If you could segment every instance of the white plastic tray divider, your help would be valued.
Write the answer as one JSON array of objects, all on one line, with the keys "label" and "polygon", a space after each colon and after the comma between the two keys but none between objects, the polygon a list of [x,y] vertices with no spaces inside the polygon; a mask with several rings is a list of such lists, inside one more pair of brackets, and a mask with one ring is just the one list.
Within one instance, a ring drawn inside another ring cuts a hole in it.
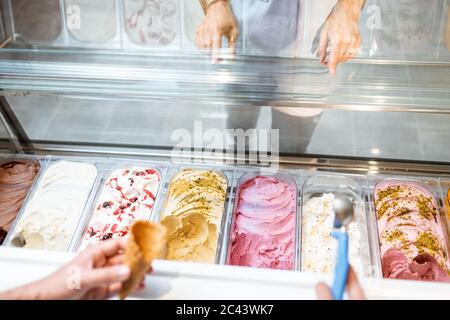
[{"label": "white plastic tray divider", "polygon": [[226,193],[225,208],[223,216],[221,220],[220,230],[216,254],[216,264],[225,264],[227,256],[226,256],[228,247],[228,243],[229,227],[230,227],[229,222],[229,218],[232,211],[232,206],[233,208],[232,202],[236,170],[235,169],[230,173],[230,177],[228,181]]},{"label": "white plastic tray divider", "polygon": [[375,201],[373,192],[377,184],[383,181],[389,180],[396,181],[403,181],[417,183],[426,189],[435,199],[437,201],[438,221],[443,229],[444,239],[446,247],[445,249],[447,254],[447,261],[449,261],[450,245],[447,223],[448,219],[445,216],[445,210],[441,210],[445,204],[444,198],[442,197],[442,193],[440,180],[438,177],[402,175],[394,175],[382,174],[384,175],[371,176],[369,179],[369,184],[371,191],[371,195],[372,199],[371,204],[376,225],[376,239],[378,243],[378,252],[380,267],[380,271],[382,266],[381,261],[382,259],[380,251],[380,243],[378,233],[378,221],[376,218]]},{"label": "white plastic tray divider", "polygon": [[157,223],[161,221],[162,209],[163,211],[165,201],[166,199],[168,188],[170,181],[170,177],[172,170],[172,166],[168,165],[166,169],[165,176],[161,180],[159,195],[157,198],[153,212],[150,221]]},{"label": "white plastic tray divider", "polygon": [[108,170],[104,167],[108,165],[105,162],[101,167],[97,166],[97,175],[92,191],[89,196],[86,204],[82,214],[77,225],[76,230],[72,238],[72,239],[69,251],[72,252],[78,252],[81,242],[86,226],[89,221],[92,214],[92,209],[96,202],[99,192],[102,188],[105,177]]},{"label": "white plastic tray divider", "polygon": [[[302,170],[302,175],[303,179],[301,200],[302,214],[302,219],[304,214],[303,210],[305,203],[310,199],[307,198],[309,191],[307,183],[312,181],[309,179],[316,177],[322,177],[326,180],[333,179],[341,179],[345,181],[352,182],[356,185],[358,190],[352,190],[351,184],[346,184],[344,189],[334,183],[318,185],[317,192],[330,193],[334,193],[340,191],[345,191],[352,195],[357,202],[356,207],[356,213],[360,211],[362,212],[357,218],[358,226],[361,236],[361,241],[364,245],[360,245],[360,258],[361,258],[364,270],[362,270],[367,277],[374,276],[374,272],[377,268],[370,252],[371,242],[371,221],[367,219],[366,198],[364,192],[364,188],[367,183],[367,178],[363,175],[352,174],[333,172],[329,172],[325,170],[319,170],[313,169],[311,170]],[[302,264],[301,257],[300,259],[300,264]]]},{"label": "white plastic tray divider", "polygon": [[14,20],[12,12],[12,9],[10,0],[2,0],[1,6],[2,4],[3,8],[6,8],[7,13],[4,13],[2,17],[3,19],[5,35],[6,37],[13,36],[15,35],[15,31]]},{"label": "white plastic tray divider", "polygon": [[447,201],[449,201],[450,203],[450,199],[447,199],[447,194],[450,189],[450,178],[447,178],[439,177],[440,188],[441,190],[441,195],[444,202],[442,209],[443,210],[443,214],[446,218],[442,220],[446,221],[447,232],[449,239],[448,243],[449,247],[449,251],[450,249],[450,210],[446,205]]},{"label": "white plastic tray divider", "polygon": [[78,39],[72,34],[67,25],[66,0],[62,0],[62,12],[64,20],[63,26],[66,33],[66,45],[69,47],[94,48],[105,49],[121,49],[122,45],[121,20],[122,22],[121,15],[122,11],[121,10],[122,6],[118,0],[114,0],[115,9],[116,27],[116,32],[113,38],[106,42],[97,42],[99,43],[92,42],[82,41]]},{"label": "white plastic tray divider", "polygon": [[219,165],[193,164],[188,164],[180,165],[171,165],[167,172],[167,177],[166,182],[164,188],[164,192],[163,199],[160,204],[158,214],[153,216],[156,222],[161,222],[163,217],[163,212],[166,206],[168,199],[168,194],[173,178],[180,172],[185,169],[213,170],[223,175],[227,182],[226,198],[225,198],[223,211],[221,221],[221,227],[218,238],[216,250],[215,265],[220,263],[221,250],[221,246],[223,235],[223,225],[226,218],[229,205],[228,191],[233,181],[234,173],[234,166]]},{"label": "white plastic tray divider", "polygon": [[222,233],[220,258],[220,264],[226,265],[229,257],[229,246],[230,236],[233,218],[233,214],[235,206],[237,186],[239,180],[241,175],[245,172],[242,168],[235,168],[232,181],[228,189],[228,209],[225,216],[223,220],[224,223],[222,227]]},{"label": "white plastic tray divider", "polygon": [[[299,17],[297,39],[295,43],[295,52],[294,50],[295,57],[301,57],[316,58],[314,53],[311,52],[315,36],[319,30],[319,26],[323,24],[326,18],[330,12],[323,12],[323,17],[312,16],[314,11],[311,9],[315,6],[314,2],[317,0],[300,0]],[[314,21],[319,23],[318,27],[311,25]],[[330,0],[326,0],[325,4],[331,1]],[[322,21],[317,21],[316,19],[320,19]]]},{"label": "white plastic tray divider", "polygon": [[446,205],[447,197],[447,192],[446,192],[449,188],[443,188],[444,181],[442,178],[438,178],[438,189],[440,200],[437,201],[439,206],[438,211],[440,222],[444,229],[443,231],[445,239],[447,252],[448,268],[450,268],[450,221],[449,216],[448,209]]},{"label": "white plastic tray divider", "polygon": [[381,256],[377,222],[375,206],[373,195],[374,185],[370,180],[374,177],[368,176],[367,177],[366,189],[365,193],[366,201],[367,219],[370,223],[369,230],[371,242],[370,245],[370,253],[374,268],[373,275],[377,278],[383,278],[382,271]]},{"label": "white plastic tray divider", "polygon": [[66,15],[64,3],[64,0],[59,0],[60,4],[61,20],[61,36],[60,34],[61,40],[61,44],[66,47],[68,46],[69,42],[69,33],[67,27]]},{"label": "white plastic tray divider", "polygon": [[[183,53],[187,53],[198,54],[199,52],[199,48],[198,50],[194,43],[192,43],[190,39],[189,40],[187,25],[187,9],[190,5],[190,2],[194,2],[198,3],[198,0],[182,0],[181,2],[180,13],[181,11],[180,18],[180,26],[181,34],[180,32],[181,45],[181,49]],[[202,13],[203,15],[203,10]]]},{"label": "white plastic tray divider", "polygon": [[9,16],[9,22],[11,27],[11,31],[14,37],[15,37],[16,33],[15,28],[15,21],[12,8],[11,0],[4,0],[4,3],[7,3],[8,12]]},{"label": "white plastic tray divider", "polygon": [[[450,44],[447,44],[447,29],[448,27],[450,30],[450,3],[448,0],[444,5],[443,15],[442,19],[441,30],[442,30],[440,40],[439,61],[450,61]],[[450,41],[449,37],[448,41]]]},{"label": "white plastic tray divider", "polygon": [[295,57],[312,57],[313,55],[309,50],[311,46],[312,42],[308,43],[308,34],[310,27],[309,21],[310,17],[307,13],[309,12],[310,8],[310,0],[300,0],[300,19],[296,44],[297,48],[296,47]]},{"label": "white plastic tray divider", "polygon": [[303,211],[302,204],[302,196],[303,198],[302,189],[303,183],[305,178],[303,176],[303,170],[297,170],[294,176],[297,186],[297,202],[296,206],[297,206],[296,228],[295,257],[296,257],[295,262],[295,271],[301,272],[301,263],[302,241],[302,215]]},{"label": "white plastic tray divider", "polygon": [[[367,0],[363,6],[361,14],[359,28],[360,26],[361,43],[360,47],[361,53],[357,56],[371,57],[373,54],[373,50],[376,46],[374,40],[374,33],[373,26],[369,27],[368,23],[370,19],[373,19],[374,12],[368,10],[374,8],[374,0]],[[369,15],[372,14],[372,16]]]},{"label": "white plastic tray divider", "polygon": [[229,208],[226,220],[225,228],[223,229],[222,250],[220,258],[221,264],[228,264],[230,253],[230,242],[232,229],[235,217],[234,213],[237,206],[237,194],[243,182],[247,181],[258,175],[272,176],[276,177],[292,179],[293,186],[296,188],[296,197],[295,206],[296,210],[295,219],[295,229],[294,252],[294,262],[293,271],[299,269],[299,242],[298,237],[301,232],[299,229],[302,225],[298,223],[301,220],[299,204],[299,199],[300,191],[299,181],[301,181],[301,174],[299,171],[291,170],[278,170],[276,174],[268,174],[261,171],[264,168],[248,166],[238,166],[235,171],[232,187],[230,191]]},{"label": "white plastic tray divider", "polygon": [[168,176],[169,164],[165,164],[164,167],[161,167],[161,178],[160,183],[156,197],[156,198],[152,212],[151,217],[150,215],[149,221],[154,222],[158,222],[158,218],[160,213],[160,209],[165,197],[165,190],[167,183]]},{"label": "white plastic tray divider", "polygon": [[439,17],[435,17],[437,18],[437,25],[436,27],[438,31],[439,29],[438,37],[439,35],[438,40],[436,54],[436,58],[439,58],[443,47],[444,49],[445,47],[446,22],[449,17],[447,17],[448,7],[449,2],[447,1],[440,1],[439,6],[440,6],[440,10]]}]

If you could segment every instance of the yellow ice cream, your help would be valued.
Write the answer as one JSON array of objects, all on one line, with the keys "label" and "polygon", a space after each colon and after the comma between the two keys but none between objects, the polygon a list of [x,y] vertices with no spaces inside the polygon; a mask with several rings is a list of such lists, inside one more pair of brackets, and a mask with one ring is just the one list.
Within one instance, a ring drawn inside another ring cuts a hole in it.
[{"label": "yellow ice cream", "polygon": [[167,250],[165,255],[166,259],[208,263],[214,263],[221,221],[226,199],[227,180],[220,172],[194,169],[186,169],[175,175],[170,185],[165,205],[162,214],[162,224],[166,226],[168,241]]}]

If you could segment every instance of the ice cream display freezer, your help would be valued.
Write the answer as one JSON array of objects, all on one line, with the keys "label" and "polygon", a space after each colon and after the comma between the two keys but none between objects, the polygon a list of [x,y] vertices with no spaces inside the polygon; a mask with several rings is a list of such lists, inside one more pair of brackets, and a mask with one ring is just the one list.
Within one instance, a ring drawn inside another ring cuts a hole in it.
[{"label": "ice cream display freezer", "polygon": [[[3,154],[5,166],[15,163],[42,163],[42,168],[27,195],[22,208],[2,213],[2,220],[9,217],[13,221],[2,225],[2,231],[8,232],[0,251],[2,269],[8,275],[0,282],[3,289],[34,279],[51,271],[82,249],[85,240],[105,241],[113,237],[126,237],[131,220],[134,205],[143,217],[152,221],[162,221],[171,231],[166,255],[154,264],[155,273],[148,277],[149,288],[134,298],[314,298],[313,282],[331,278],[335,246],[330,236],[330,202],[336,192],[346,192],[353,197],[357,218],[350,227],[350,261],[361,278],[369,298],[447,298],[449,293],[448,223],[443,194],[445,186],[439,179],[445,180],[444,174],[426,178],[418,173],[412,176],[400,171],[388,175],[351,173],[352,168],[338,169],[331,163],[322,167],[305,164],[288,165],[275,175],[265,173],[261,167],[247,167],[243,173],[241,166],[219,166],[213,163],[193,164],[183,163],[183,168],[162,159],[151,163],[134,158],[53,156],[43,156]],[[128,200],[107,195],[104,189],[123,179],[129,182],[130,176],[141,177],[157,174],[156,180],[136,182],[136,189],[124,191]],[[203,216],[199,210],[205,205],[192,202],[195,197],[199,202],[208,200],[211,206]],[[188,293],[191,283],[206,289],[200,293]],[[145,205],[144,198],[133,199],[138,194],[151,194],[150,205]],[[210,289],[215,285],[225,286],[225,290],[211,296]],[[26,276],[17,277],[16,268],[30,269]],[[239,295],[227,285],[238,281]],[[199,193],[183,194],[193,188],[200,188]],[[98,219],[99,212],[116,211]],[[77,185],[71,175],[84,183]],[[58,210],[58,202],[67,204]],[[63,194],[70,189],[70,199]],[[429,287],[433,294],[423,290]],[[134,164],[125,168],[124,163]],[[46,251],[45,258],[40,253]]]},{"label": "ice cream display freezer", "polygon": [[[46,0],[36,7],[35,1],[1,0],[0,97],[0,291],[41,278],[58,268],[88,246],[117,238],[129,238],[131,225],[137,220],[157,221],[167,228],[168,244],[154,265],[152,274],[146,277],[146,290],[131,295],[132,299],[315,299],[314,285],[320,280],[331,282],[336,258],[336,243],[330,234],[333,227],[333,200],[339,195],[349,198],[355,215],[348,227],[349,258],[369,299],[450,299],[450,100],[449,1],[431,1],[426,15],[420,15],[423,6],[414,0],[407,11],[404,2],[385,4],[367,0],[358,23],[362,37],[360,53],[350,62],[340,65],[335,77],[316,59],[313,47],[334,2],[290,1],[277,11],[273,1],[230,1],[241,32],[235,58],[225,49],[218,62],[212,64],[209,54],[195,48],[195,31],[204,14],[198,1],[116,1]],[[284,16],[283,9],[289,13],[290,28],[280,37],[254,30],[255,20],[269,23],[263,29],[270,34],[270,21]]]}]

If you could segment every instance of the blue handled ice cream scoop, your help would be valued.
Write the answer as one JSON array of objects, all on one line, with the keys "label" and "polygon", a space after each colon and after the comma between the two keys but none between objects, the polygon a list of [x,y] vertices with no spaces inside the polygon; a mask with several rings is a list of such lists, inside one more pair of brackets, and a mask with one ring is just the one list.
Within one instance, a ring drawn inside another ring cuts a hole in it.
[{"label": "blue handled ice cream scoop", "polygon": [[347,232],[347,226],[352,222],[354,215],[354,209],[353,204],[349,197],[343,194],[335,194],[335,199],[333,203],[333,207],[335,214],[333,229],[331,234],[338,242],[337,258],[336,262],[334,279],[332,287],[332,292],[334,299],[342,301],[346,285],[349,268],[348,256],[349,238]]}]

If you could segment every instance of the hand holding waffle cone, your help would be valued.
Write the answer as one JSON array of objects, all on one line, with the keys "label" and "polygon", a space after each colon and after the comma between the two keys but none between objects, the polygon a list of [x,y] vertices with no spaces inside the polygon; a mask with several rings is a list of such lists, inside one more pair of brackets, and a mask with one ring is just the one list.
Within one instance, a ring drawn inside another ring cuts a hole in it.
[{"label": "hand holding waffle cone", "polygon": [[166,244],[166,228],[160,224],[156,224],[145,221],[136,221],[131,228],[131,234],[125,252],[125,262],[131,269],[131,277],[123,283],[122,288],[119,294],[120,299],[125,299],[138,285],[140,281],[146,274],[153,260],[159,257]]}]

